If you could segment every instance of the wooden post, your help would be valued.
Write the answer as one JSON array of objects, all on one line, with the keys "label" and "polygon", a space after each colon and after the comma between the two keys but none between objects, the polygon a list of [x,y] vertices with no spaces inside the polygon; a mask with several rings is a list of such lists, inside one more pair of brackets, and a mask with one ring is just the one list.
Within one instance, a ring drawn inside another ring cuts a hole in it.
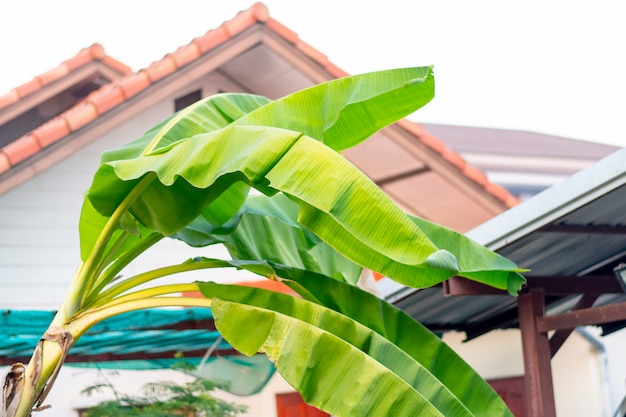
[{"label": "wooden post", "polygon": [[545,312],[545,298],[543,289],[532,289],[518,297],[519,320],[522,340],[525,374],[524,380],[525,388],[526,417],[556,417],[552,377],[550,361],[551,357],[550,341],[546,332],[539,332],[537,324],[538,318],[543,316]]}]

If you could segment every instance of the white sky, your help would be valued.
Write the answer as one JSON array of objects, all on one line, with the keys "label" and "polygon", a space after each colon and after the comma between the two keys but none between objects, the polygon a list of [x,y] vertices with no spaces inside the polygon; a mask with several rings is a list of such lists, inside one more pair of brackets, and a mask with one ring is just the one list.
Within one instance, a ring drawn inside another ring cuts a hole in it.
[{"label": "white sky", "polygon": [[[626,108],[626,5],[617,0],[580,1],[544,0],[509,1],[503,0],[387,0],[383,1],[361,0],[265,0],[271,16],[299,34],[300,38],[328,56],[331,61],[351,74],[405,66],[435,65],[437,91],[435,99],[411,118],[416,121],[436,123],[528,130],[626,146],[625,112]],[[93,43],[102,43],[106,53],[137,70],[219,25],[253,4],[251,0],[179,0],[168,2],[156,0],[112,0],[93,2],[85,0],[1,0],[0,5],[0,95],[57,65]]]}]

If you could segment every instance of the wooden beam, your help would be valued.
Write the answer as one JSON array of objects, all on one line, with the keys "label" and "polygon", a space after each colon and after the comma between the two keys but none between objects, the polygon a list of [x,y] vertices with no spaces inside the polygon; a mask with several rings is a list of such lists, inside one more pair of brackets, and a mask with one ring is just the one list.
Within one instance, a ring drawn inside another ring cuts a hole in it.
[{"label": "wooden beam", "polygon": [[597,307],[587,308],[560,314],[550,316],[542,317],[538,320],[538,327],[540,331],[545,332],[552,330],[561,330],[586,325],[593,325],[618,321],[622,320],[626,320],[626,302],[613,304]]},{"label": "wooden beam", "polygon": [[[575,328],[571,328],[559,330],[554,333],[550,339],[551,356],[553,357],[571,334]],[[572,309],[571,311],[576,311],[582,309],[588,308],[592,306],[599,296],[594,294],[584,294],[581,298],[577,303]]]},{"label": "wooden beam", "polygon": [[552,377],[550,361],[550,346],[547,333],[539,330],[537,325],[538,319],[545,315],[545,296],[542,290],[532,289],[518,297],[519,318],[522,340],[525,374],[524,380],[525,386],[526,417],[556,417]]},{"label": "wooden beam", "polygon": [[599,295],[604,294],[622,293],[625,291],[616,277],[612,274],[606,275],[567,276],[527,276],[527,288],[543,288],[546,295],[563,295],[588,294],[595,294]]},{"label": "wooden beam", "polygon": [[497,289],[493,287],[474,281],[465,278],[454,276],[443,282],[443,288],[444,296],[490,295],[509,295],[506,291]]},{"label": "wooden beam", "polygon": [[[543,289],[546,295],[556,295],[560,296],[582,294],[605,294],[624,293],[624,290],[620,283],[614,275],[608,275],[568,276],[526,276],[527,282],[525,288],[529,289],[538,288]],[[444,296],[487,295],[509,295],[506,291],[496,289],[492,287],[464,278],[455,276],[443,282]]]}]

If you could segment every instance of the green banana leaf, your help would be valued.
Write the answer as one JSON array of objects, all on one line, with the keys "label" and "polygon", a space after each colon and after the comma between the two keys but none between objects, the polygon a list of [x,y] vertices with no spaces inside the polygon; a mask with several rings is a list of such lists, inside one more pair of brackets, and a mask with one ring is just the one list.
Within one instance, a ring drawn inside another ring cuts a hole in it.
[{"label": "green banana leaf", "polygon": [[398,308],[357,287],[340,282],[326,276],[298,272],[280,265],[271,264],[275,275],[284,278],[283,282],[305,298],[314,301],[349,317],[378,333],[392,342],[436,376],[451,392],[461,400],[470,411],[477,415],[492,416],[510,416],[509,411],[495,391],[459,356],[435,334]]},{"label": "green banana leaf", "polygon": [[142,137],[117,149],[104,152],[101,157],[101,164],[111,161],[135,158],[158,150],[171,144],[202,133],[218,130],[230,124],[242,116],[271,102],[267,97],[244,93],[226,93],[211,96],[200,100],[174,114],[147,131]]},{"label": "green banana leaf", "polygon": [[[229,343],[245,354],[251,355],[261,350],[274,360],[279,371],[303,396],[310,403],[331,413],[339,415],[416,415],[419,411],[448,416],[510,416],[506,407],[492,390],[472,404],[476,410],[471,410],[435,375],[391,341],[349,317],[308,301],[269,291],[246,287],[227,286],[211,283],[200,283],[199,287],[205,295],[219,298],[212,305],[217,327]],[[363,387],[363,392],[351,390],[343,391],[336,381],[328,383],[326,378],[355,374],[355,369],[360,372],[356,379]],[[439,357],[442,341],[429,345],[414,336],[412,345]],[[385,406],[399,406],[385,397],[412,399],[403,414],[396,414]],[[261,322],[251,336],[237,330],[252,318]],[[454,383],[475,395],[481,392],[467,383],[472,379],[462,379]],[[380,365],[388,370],[381,387]],[[319,371],[305,376],[303,372],[311,368]],[[224,304],[220,300],[235,300],[238,304]],[[411,326],[403,326],[397,333],[411,330]],[[330,357],[325,353],[334,351],[339,353]],[[315,333],[315,338],[310,338],[309,332]],[[477,375],[476,379],[486,385]],[[451,355],[442,355],[442,360]],[[373,401],[362,401],[366,397]]]},{"label": "green banana leaf", "polygon": [[[512,295],[516,295],[525,282],[525,278],[520,273],[529,271],[519,268],[510,260],[490,250],[461,234],[457,232],[421,218],[409,216],[420,229],[437,247],[455,254],[459,267],[458,275],[498,288],[507,290]],[[508,283],[506,287],[500,286],[504,282]]]},{"label": "green banana leaf", "polygon": [[[302,229],[298,222],[298,205],[284,195],[279,193],[271,197],[260,195],[250,196],[238,214],[219,235],[210,234],[215,231],[209,227],[204,231],[200,229],[196,230],[199,241],[225,244],[234,259],[251,260],[266,260],[316,272],[329,276],[340,274],[343,279],[354,284],[360,276],[361,268],[330,247],[306,229]],[[522,270],[509,260],[483,247],[457,232],[421,219],[409,217],[438,247],[456,255],[460,271],[456,274],[496,286],[505,283],[513,295],[525,279],[519,274]],[[432,269],[422,268],[416,273],[429,274],[426,278],[432,280],[435,275]],[[352,242],[352,248],[356,251],[367,251],[360,242]]]},{"label": "green banana leaf", "polygon": [[[228,249],[233,259],[246,260],[268,261],[330,276],[356,284],[363,268],[347,259],[311,232],[303,228],[297,223],[298,205],[291,201],[283,194],[279,193],[271,197],[260,195],[250,196],[236,217],[215,234],[210,234],[217,231],[207,224],[205,229],[196,227],[194,243],[207,245],[213,243],[221,243]],[[191,237],[187,228],[185,241],[189,243]]]},{"label": "green banana leaf", "polygon": [[[429,286],[461,272],[456,257],[446,250],[437,248],[409,218],[368,178],[340,155],[319,142],[294,132],[271,128],[230,126],[215,132],[196,136],[169,146],[154,154],[134,159],[111,162],[102,166],[89,193],[91,202],[96,206],[103,206],[116,199],[115,194],[126,194],[125,187],[134,187],[149,173],[155,173],[159,180],[153,180],[143,193],[139,194],[129,211],[144,225],[165,235],[174,234],[198,216],[211,201],[233,183],[244,181],[255,186],[269,181],[269,185],[292,197],[301,206],[298,221],[351,261],[382,273],[404,284],[417,287]],[[508,274],[499,274],[491,279],[499,289],[509,287]],[[518,270],[514,263],[508,263],[509,269]],[[478,274],[473,279],[482,280]]]},{"label": "green banana leaf", "polygon": [[[138,158],[201,133],[215,131],[235,122],[245,125],[273,126],[293,129],[309,133],[318,139],[338,147],[337,142],[348,140],[357,143],[381,128],[426,104],[434,95],[434,82],[430,66],[377,72],[336,80],[287,96],[268,105],[269,100],[263,97],[247,94],[222,94],[202,100],[175,114],[148,131],[139,139],[119,149],[103,153],[102,164],[117,161]],[[202,210],[200,217],[188,221],[190,215],[184,216],[182,223],[195,222],[187,235],[193,235],[197,222],[205,229],[209,226],[217,228],[235,213],[247,194],[246,182],[227,181],[230,188],[217,185],[212,191],[217,194],[228,194],[221,198],[213,196],[200,202],[212,205]],[[110,217],[115,210],[132,191],[136,183],[128,183],[104,205],[93,202],[94,207],[105,217]],[[100,172],[96,176],[90,192],[92,196],[99,187]],[[81,243],[81,254],[90,253],[92,247],[89,242]],[[85,215],[85,222],[94,224],[98,223]],[[192,197],[196,197],[190,186],[187,191]],[[339,132],[344,136],[343,140],[338,138]],[[184,237],[186,230],[179,230]],[[161,215],[173,215],[170,211]],[[347,131],[344,126],[351,126]]]},{"label": "green banana leaf", "polygon": [[[235,217],[252,186],[267,194],[281,191],[299,205],[298,222],[352,262],[382,273],[406,285],[417,287],[431,286],[451,276],[466,273],[472,279],[514,292],[521,286],[516,265],[493,258],[479,267],[470,261],[460,265],[456,254],[436,245],[373,183],[355,167],[320,140],[339,148],[344,135],[352,144],[381,128],[379,118],[387,123],[413,109],[421,107],[432,92],[432,73],[429,67],[386,71],[341,79],[310,88],[265,105],[262,97],[243,95],[223,95],[191,106],[150,131],[131,146],[105,156],[87,196],[94,209],[106,220],[126,201],[131,216],[149,230],[197,243],[198,232],[205,228],[220,234]],[[317,135],[313,139],[299,132],[264,126],[247,126],[248,123],[298,127]],[[103,219],[93,222],[93,210],[84,210],[80,224],[103,224]],[[93,241],[85,240],[81,245],[81,253],[91,253]],[[382,105],[386,111],[364,117]],[[349,125],[359,125],[353,129],[338,128]]]},{"label": "green banana leaf", "polygon": [[356,145],[366,139],[379,130],[414,112],[429,102],[434,96],[434,79],[432,67],[416,67],[375,72],[337,79],[288,95],[242,117],[235,122],[238,125],[278,127],[303,133],[322,142],[331,148],[340,151]]},{"label": "green banana leaf", "polygon": [[[497,417],[511,416],[509,410],[495,391],[459,356],[435,334],[396,307],[357,287],[317,273],[271,262],[259,261],[231,261],[229,265],[268,277],[274,277],[289,286],[306,300],[322,305],[352,319],[386,339],[401,350],[430,374],[437,379],[436,385],[442,384],[474,415]],[[197,283],[202,293],[208,298],[216,298],[271,309],[284,314],[290,314],[286,308],[294,302],[285,295],[277,295],[256,289],[211,283]],[[214,260],[199,258],[192,262],[214,262]],[[415,366],[403,363],[402,367]]]},{"label": "green banana leaf", "polygon": [[[217,328],[229,343],[242,352],[250,355],[258,350],[265,352],[275,363],[278,370],[285,379],[300,392],[306,402],[332,414],[343,417],[372,415],[381,416],[445,416],[399,377],[365,353],[338,337],[315,326],[282,314],[252,306],[217,300],[212,305]],[[256,324],[250,331],[240,332],[242,328],[247,327],[253,317]]]},{"label": "green banana leaf", "polygon": [[[115,150],[107,151],[102,154],[101,164],[111,161],[133,159],[194,135],[220,129],[228,125],[241,116],[262,106],[268,104],[270,100],[262,96],[240,93],[217,94],[199,101],[176,113],[149,130],[140,138]],[[240,182],[225,192],[203,211],[198,220],[207,224],[203,227],[220,225],[232,217],[245,201],[249,188],[245,183]],[[81,257],[84,262],[94,246],[100,231],[106,226],[108,217],[114,212],[103,215],[95,211],[89,199],[85,198],[79,226],[81,247]],[[118,248],[117,255],[138,242],[129,238],[122,248]],[[121,223],[118,229],[123,230]],[[144,229],[142,236],[147,235]],[[114,253],[110,258],[115,259]]]}]

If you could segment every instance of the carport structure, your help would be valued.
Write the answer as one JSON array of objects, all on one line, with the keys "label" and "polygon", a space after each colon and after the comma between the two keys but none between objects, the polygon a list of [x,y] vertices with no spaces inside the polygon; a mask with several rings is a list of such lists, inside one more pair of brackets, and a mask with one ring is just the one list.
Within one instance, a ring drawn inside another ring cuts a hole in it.
[{"label": "carport structure", "polygon": [[403,289],[391,295],[388,299],[434,331],[463,331],[470,340],[495,329],[517,328],[521,330],[524,360],[525,402],[526,415],[530,417],[551,417],[556,416],[550,360],[577,326],[600,325],[604,335],[626,327],[626,295],[623,281],[614,270],[626,260],[626,149],[622,149],[568,179],[468,232],[469,237],[528,269],[526,286],[517,298],[462,278],[453,277],[441,287],[422,290]]}]

